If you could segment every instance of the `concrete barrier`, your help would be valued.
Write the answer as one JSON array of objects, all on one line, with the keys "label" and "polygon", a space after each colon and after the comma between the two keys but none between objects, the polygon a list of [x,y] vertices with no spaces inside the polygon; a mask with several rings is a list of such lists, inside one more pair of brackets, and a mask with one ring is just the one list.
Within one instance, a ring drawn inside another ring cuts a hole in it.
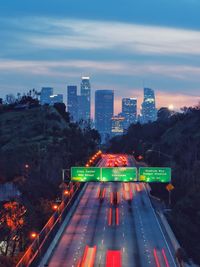
[{"label": "concrete barrier", "polygon": [[[165,229],[170,240],[176,254],[177,254],[178,251],[182,249],[180,244],[174,234],[174,233],[171,228],[165,216],[162,212],[158,211],[157,210],[157,214],[158,214],[163,226],[164,226]],[[193,267],[197,266],[192,263],[187,263],[182,260],[178,260],[176,256],[176,258],[177,264],[181,267]]]},{"label": "concrete barrier", "polygon": [[45,254],[49,246],[54,238],[61,227],[66,217],[66,216],[72,207],[76,199],[83,188],[85,184],[80,184],[76,186],[75,186],[73,195],[72,195],[70,199],[65,198],[60,205],[57,210],[52,216],[39,234],[38,236],[28,248],[23,256],[17,264],[16,267],[38,267],[40,261],[42,256]]}]

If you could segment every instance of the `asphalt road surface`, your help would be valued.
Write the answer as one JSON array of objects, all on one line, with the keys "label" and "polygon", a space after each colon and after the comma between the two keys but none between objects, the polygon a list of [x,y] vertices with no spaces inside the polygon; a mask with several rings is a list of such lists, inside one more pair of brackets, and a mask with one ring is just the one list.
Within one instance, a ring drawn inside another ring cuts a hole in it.
[{"label": "asphalt road surface", "polygon": [[[97,183],[93,182],[88,184],[75,212],[60,239],[48,262],[48,267],[88,267],[92,266],[101,267],[119,267],[172,267],[176,266],[174,259],[160,226],[146,190],[145,185],[141,183]],[[105,155],[100,162],[98,166],[105,166],[115,164],[120,155],[113,156],[111,155]],[[133,157],[124,155],[127,161],[127,166],[134,166],[135,162]],[[117,165],[120,166],[120,160]]]}]

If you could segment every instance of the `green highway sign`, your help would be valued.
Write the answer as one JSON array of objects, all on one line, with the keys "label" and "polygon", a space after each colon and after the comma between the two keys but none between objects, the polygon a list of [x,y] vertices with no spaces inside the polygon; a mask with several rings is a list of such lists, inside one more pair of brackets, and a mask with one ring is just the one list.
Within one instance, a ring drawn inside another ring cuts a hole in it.
[{"label": "green highway sign", "polygon": [[140,167],[139,170],[139,174],[137,177],[137,168],[133,167],[107,167],[109,168],[104,167],[100,168],[101,167],[72,167],[71,170],[71,181],[76,182],[138,182],[143,182],[152,183],[150,182],[170,183],[171,181],[171,168],[149,167]]},{"label": "green highway sign", "polygon": [[89,167],[91,168],[83,167],[72,167],[71,170],[71,181],[78,182],[85,182],[100,181],[101,173],[101,169],[97,167]]},{"label": "green highway sign", "polygon": [[71,181],[78,182],[94,182],[92,181],[100,182],[112,182],[116,181],[123,182],[132,182],[137,181],[137,168],[131,167],[124,167],[108,168],[88,167],[72,167],[71,170]]},{"label": "green highway sign", "polygon": [[167,183],[171,182],[171,168],[149,167],[140,167],[139,170],[139,182],[156,182]]},{"label": "green highway sign", "polygon": [[102,168],[102,172],[101,181],[108,182],[116,182],[114,181],[121,182],[132,182],[137,181],[137,168],[131,167],[118,167],[114,168]]}]

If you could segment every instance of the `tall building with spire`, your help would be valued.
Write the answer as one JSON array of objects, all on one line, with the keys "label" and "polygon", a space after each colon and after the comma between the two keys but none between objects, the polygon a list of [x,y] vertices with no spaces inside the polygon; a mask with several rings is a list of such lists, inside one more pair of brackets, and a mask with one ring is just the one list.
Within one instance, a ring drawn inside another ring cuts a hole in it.
[{"label": "tall building with spire", "polygon": [[141,112],[142,116],[142,123],[146,123],[156,121],[157,119],[157,111],[155,101],[155,94],[153,89],[149,88],[144,88],[144,99],[142,104],[142,108]]},{"label": "tall building with spire", "polygon": [[88,77],[82,77],[82,79],[80,89],[80,96],[78,99],[78,105],[79,113],[78,111],[79,116],[79,120],[89,121],[91,118],[91,91],[90,78]]}]

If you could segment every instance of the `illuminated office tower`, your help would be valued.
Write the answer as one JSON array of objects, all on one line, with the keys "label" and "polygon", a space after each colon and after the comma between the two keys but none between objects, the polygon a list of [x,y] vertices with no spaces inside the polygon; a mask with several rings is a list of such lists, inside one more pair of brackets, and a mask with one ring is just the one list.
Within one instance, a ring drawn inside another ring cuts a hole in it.
[{"label": "illuminated office tower", "polygon": [[70,114],[70,117],[72,121],[77,121],[78,119],[78,101],[77,90],[77,86],[73,85],[69,85],[71,86],[67,86],[67,109]]},{"label": "illuminated office tower", "polygon": [[155,103],[155,97],[154,90],[149,88],[144,88],[144,99],[142,105],[142,123],[146,123],[156,121],[157,119],[157,111]]},{"label": "illuminated office tower", "polygon": [[122,101],[122,114],[124,118],[124,129],[129,129],[127,128],[131,125],[129,124],[136,123],[137,121],[137,99],[135,98],[123,98]]},{"label": "illuminated office tower", "polygon": [[112,119],[114,111],[114,91],[112,90],[97,90],[95,93],[95,127],[99,132],[104,143],[105,139],[111,135],[112,121]]},{"label": "illuminated office tower", "polygon": [[82,77],[82,79],[80,89],[80,96],[78,106],[79,112],[79,120],[89,121],[91,117],[91,91],[90,78],[88,77]]},{"label": "illuminated office tower", "polygon": [[112,127],[111,132],[112,136],[121,135],[124,133],[124,124],[125,118],[121,115],[123,114],[118,114],[117,116],[113,116],[111,120],[112,124]]}]

